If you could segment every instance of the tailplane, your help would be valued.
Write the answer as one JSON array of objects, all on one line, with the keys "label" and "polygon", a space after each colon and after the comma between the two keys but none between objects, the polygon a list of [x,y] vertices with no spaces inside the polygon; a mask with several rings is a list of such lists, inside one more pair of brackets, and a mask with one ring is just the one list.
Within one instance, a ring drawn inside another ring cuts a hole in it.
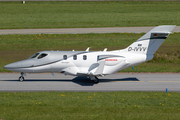
[{"label": "tailplane", "polygon": [[148,32],[140,38],[135,42],[129,46],[126,49],[120,50],[124,52],[129,52],[133,53],[142,54],[153,55],[164,41],[166,39],[176,26],[177,25],[161,25],[163,26],[158,26],[154,28]]}]

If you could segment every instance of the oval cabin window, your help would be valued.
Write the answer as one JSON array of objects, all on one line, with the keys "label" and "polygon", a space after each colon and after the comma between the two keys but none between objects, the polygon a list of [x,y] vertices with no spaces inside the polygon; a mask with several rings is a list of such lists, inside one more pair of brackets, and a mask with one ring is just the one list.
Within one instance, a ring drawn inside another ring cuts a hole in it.
[{"label": "oval cabin window", "polygon": [[85,55],[83,55],[83,60],[87,60],[87,56]]},{"label": "oval cabin window", "polygon": [[77,60],[77,55],[73,55],[73,60]]},{"label": "oval cabin window", "polygon": [[63,55],[63,59],[66,60],[67,60],[67,55]]}]

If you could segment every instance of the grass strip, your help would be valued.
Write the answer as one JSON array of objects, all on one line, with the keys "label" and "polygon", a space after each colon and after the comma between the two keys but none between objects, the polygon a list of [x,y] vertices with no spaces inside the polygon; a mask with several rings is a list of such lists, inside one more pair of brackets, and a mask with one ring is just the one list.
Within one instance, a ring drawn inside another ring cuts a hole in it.
[{"label": "grass strip", "polygon": [[78,120],[90,119],[94,120],[95,119],[101,120],[108,119],[129,119],[127,120],[146,119],[152,120],[156,119],[160,120],[179,119],[180,117],[180,103],[179,101],[180,97],[180,93],[170,92],[171,93],[157,92],[0,92],[0,120],[7,120],[5,119],[12,120],[21,119],[32,120],[57,119],[80,119]]},{"label": "grass strip", "polygon": [[26,4],[22,4],[20,0],[19,2],[0,2],[0,29],[26,28],[76,28],[83,27],[81,28],[92,27],[111,27],[134,26],[149,26],[168,25],[166,24],[173,25],[180,25],[180,1],[106,1],[98,2],[75,2],[71,1],[67,2],[63,1],[51,1],[47,2],[43,1],[39,2],[26,1]]},{"label": "grass strip", "polygon": [[[47,50],[52,50],[69,51],[74,50],[85,51],[87,47],[91,47],[90,50],[93,51],[101,51],[105,48],[108,48],[109,52],[111,50],[117,50],[125,48],[134,42],[144,34],[120,33],[109,33],[107,34],[50,34],[52,35],[47,34],[25,35],[0,35],[0,57],[1,55],[0,64],[0,72],[10,72],[2,68],[4,65],[29,58],[32,55],[37,52]],[[155,54],[155,57],[150,61],[137,66],[133,71],[131,68],[123,70],[123,72],[180,72],[180,38],[180,33],[174,33],[176,34],[171,34],[165,41]]]}]

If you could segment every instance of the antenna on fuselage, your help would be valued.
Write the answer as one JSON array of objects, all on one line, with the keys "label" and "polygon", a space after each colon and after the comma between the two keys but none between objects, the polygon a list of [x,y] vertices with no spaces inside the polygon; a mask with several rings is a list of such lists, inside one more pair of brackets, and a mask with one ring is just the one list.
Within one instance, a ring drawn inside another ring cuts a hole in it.
[{"label": "antenna on fuselage", "polygon": [[106,48],[102,51],[105,52],[107,51],[107,48]]},{"label": "antenna on fuselage", "polygon": [[88,52],[89,52],[89,48],[91,47],[89,47],[85,50]]}]

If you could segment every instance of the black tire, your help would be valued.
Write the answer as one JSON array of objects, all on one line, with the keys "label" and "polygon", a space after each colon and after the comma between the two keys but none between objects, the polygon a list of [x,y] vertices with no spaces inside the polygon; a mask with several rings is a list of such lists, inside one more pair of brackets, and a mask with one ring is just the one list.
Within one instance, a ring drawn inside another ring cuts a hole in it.
[{"label": "black tire", "polygon": [[24,77],[22,76],[20,76],[19,79],[20,82],[23,82],[24,81]]},{"label": "black tire", "polygon": [[93,80],[94,83],[99,83],[99,79],[95,76],[96,80]]}]

